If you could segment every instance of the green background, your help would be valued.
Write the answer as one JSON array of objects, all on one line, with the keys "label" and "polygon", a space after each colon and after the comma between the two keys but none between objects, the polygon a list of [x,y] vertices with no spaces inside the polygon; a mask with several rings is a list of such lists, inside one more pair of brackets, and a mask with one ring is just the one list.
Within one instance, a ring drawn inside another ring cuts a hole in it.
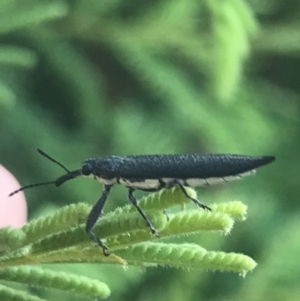
[{"label": "green background", "polygon": [[[295,300],[300,297],[299,281],[300,277],[299,160],[299,139],[300,1],[186,0],[124,1],[118,0],[64,1],[0,0],[0,162],[15,175],[22,185],[55,179],[64,173],[61,169],[39,155],[35,149],[39,147],[71,169],[78,169],[85,158],[106,155],[169,153],[234,153],[254,155],[276,155],[276,163],[260,170],[257,176],[223,186],[198,189],[198,198],[208,205],[213,202],[239,200],[250,206],[247,221],[236,225],[229,236],[200,234],[187,237],[181,241],[195,242],[210,250],[245,253],[258,262],[258,267],[244,279],[235,274],[195,270],[178,270],[170,268],[149,268],[129,267],[125,272],[121,266],[85,265],[52,265],[53,269],[74,272],[102,280],[112,288],[111,300]],[[26,191],[30,219],[54,211],[64,205],[81,201],[93,204],[101,194],[101,186],[97,182],[86,179],[78,179],[67,183],[59,189],[49,186]],[[52,300],[87,300],[81,297],[59,292],[28,288],[33,293]],[[127,201],[125,188],[116,186],[105,208],[106,212]]]}]

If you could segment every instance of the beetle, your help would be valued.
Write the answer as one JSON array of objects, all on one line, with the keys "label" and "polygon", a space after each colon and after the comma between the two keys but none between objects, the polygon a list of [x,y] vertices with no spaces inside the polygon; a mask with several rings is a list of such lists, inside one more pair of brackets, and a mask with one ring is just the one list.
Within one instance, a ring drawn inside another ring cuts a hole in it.
[{"label": "beetle", "polygon": [[178,186],[184,195],[192,201],[198,206],[206,210],[211,210],[209,207],[189,195],[184,186],[191,187],[206,186],[219,183],[226,183],[255,173],[256,169],[275,160],[275,156],[252,156],[228,154],[189,154],[177,155],[179,154],[112,156],[86,159],[79,170],[70,171],[63,165],[48,155],[40,149],[37,149],[39,153],[51,161],[62,167],[67,173],[60,177],[54,181],[34,184],[22,187],[8,195],[11,196],[25,189],[37,186],[52,184],[59,186],[67,181],[80,176],[91,177],[99,181],[103,184],[103,190],[101,196],[92,208],[88,216],[86,224],[86,231],[92,240],[98,243],[103,249],[105,255],[109,254],[108,247],[93,233],[93,228],[101,214],[105,203],[113,185],[118,184],[125,185],[128,189],[128,199],[137,210],[143,218],[153,234],[158,235],[152,224],[138,204],[136,199],[133,194],[134,190],[152,191],[158,191],[164,188],[168,189],[173,187]]}]

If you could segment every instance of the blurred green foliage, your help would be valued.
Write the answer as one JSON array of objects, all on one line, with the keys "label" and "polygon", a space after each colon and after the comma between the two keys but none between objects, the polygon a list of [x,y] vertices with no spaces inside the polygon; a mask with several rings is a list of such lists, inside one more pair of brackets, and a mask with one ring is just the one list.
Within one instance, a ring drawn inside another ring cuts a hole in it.
[{"label": "blurred green foliage", "polygon": [[[196,241],[207,249],[240,252],[249,255],[258,262],[258,267],[245,279],[229,274],[157,268],[144,271],[138,268],[131,268],[126,271],[119,267],[91,265],[52,265],[52,269],[80,273],[108,283],[114,300],[281,300],[296,299],[299,294],[298,282],[300,270],[297,255],[300,251],[299,234],[299,137],[299,86],[300,50],[299,29],[300,1],[209,0],[200,2],[195,0],[156,0],[146,1],[94,0],[88,1],[0,0],[0,162],[13,173],[23,185],[58,178],[62,173],[59,168],[38,155],[35,150],[38,146],[71,169],[77,169],[85,158],[113,154],[127,154],[205,152],[241,153],[255,155],[271,154],[277,157],[276,165],[260,170],[255,178],[232,184],[199,190],[198,196],[207,204],[212,202],[238,199],[249,205],[248,221],[235,230],[228,239],[203,235],[187,237],[184,242]],[[63,205],[82,201],[93,204],[100,195],[101,188],[98,183],[79,178],[59,188],[46,187],[26,191],[30,218],[54,211]],[[123,203],[125,190],[121,187],[115,190],[105,208],[106,212]],[[56,292],[29,289],[46,299],[49,295],[54,300]],[[74,296],[57,294],[59,300],[74,300]]]}]

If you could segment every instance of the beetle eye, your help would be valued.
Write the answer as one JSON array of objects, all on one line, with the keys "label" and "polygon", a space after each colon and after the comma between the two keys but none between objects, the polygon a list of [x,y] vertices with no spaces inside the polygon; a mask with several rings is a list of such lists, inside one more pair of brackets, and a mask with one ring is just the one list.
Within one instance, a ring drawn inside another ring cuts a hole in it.
[{"label": "beetle eye", "polygon": [[92,164],[88,163],[84,163],[82,166],[82,167],[81,171],[82,175],[87,176],[93,173],[93,168]]}]

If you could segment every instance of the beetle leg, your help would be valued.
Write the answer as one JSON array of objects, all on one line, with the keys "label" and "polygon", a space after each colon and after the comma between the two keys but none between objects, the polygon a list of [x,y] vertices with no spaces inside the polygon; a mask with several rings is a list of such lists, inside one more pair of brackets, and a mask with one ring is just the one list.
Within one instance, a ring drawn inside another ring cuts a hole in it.
[{"label": "beetle leg", "polygon": [[211,208],[202,203],[198,200],[194,198],[191,197],[187,192],[185,188],[180,182],[178,179],[173,179],[172,181],[168,182],[167,186],[165,187],[170,188],[171,188],[175,186],[178,186],[183,193],[187,198],[191,200],[198,206],[206,210],[212,211],[211,210]]},{"label": "beetle leg", "polygon": [[133,188],[129,188],[128,192],[128,196],[129,200],[138,211],[145,221],[147,225],[150,229],[153,235],[158,236],[156,229],[154,227],[151,222],[145,214],[143,210],[142,210],[138,204],[136,199],[133,195],[134,190]]},{"label": "beetle leg", "polygon": [[109,194],[112,185],[105,185],[101,196],[94,206],[93,207],[88,216],[86,224],[86,230],[91,239],[99,244],[99,246],[103,248],[103,252],[105,256],[109,255],[108,247],[98,238],[92,230],[101,214],[102,214],[102,210]]}]

